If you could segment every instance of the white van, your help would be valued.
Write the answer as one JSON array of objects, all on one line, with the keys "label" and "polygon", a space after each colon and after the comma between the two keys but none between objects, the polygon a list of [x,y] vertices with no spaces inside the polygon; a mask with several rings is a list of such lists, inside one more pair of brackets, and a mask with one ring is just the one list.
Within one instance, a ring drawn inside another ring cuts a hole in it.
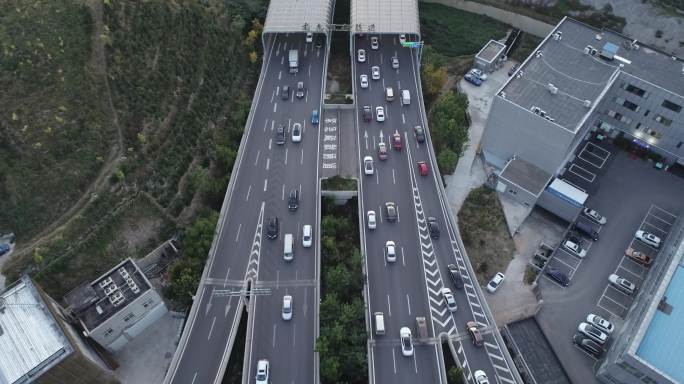
[{"label": "white van", "polygon": [[375,330],[376,335],[384,335],[385,333],[384,318],[384,314],[381,312],[375,312],[374,315],[375,322],[375,326],[376,332]]},{"label": "white van", "polygon": [[386,100],[391,102],[392,101],[394,100],[394,96],[393,89],[392,87],[386,87],[385,93],[386,95]]},{"label": "white van", "polygon": [[402,90],[401,97],[401,101],[402,105],[409,105],[410,103],[410,95],[409,90]]},{"label": "white van", "polygon": [[284,238],[284,260],[287,261],[292,261],[294,256],[293,246],[294,248],[293,235],[291,234],[286,234]]},{"label": "white van", "polygon": [[303,226],[302,235],[302,246],[306,248],[308,248],[312,246],[312,226],[310,225],[305,225]]}]

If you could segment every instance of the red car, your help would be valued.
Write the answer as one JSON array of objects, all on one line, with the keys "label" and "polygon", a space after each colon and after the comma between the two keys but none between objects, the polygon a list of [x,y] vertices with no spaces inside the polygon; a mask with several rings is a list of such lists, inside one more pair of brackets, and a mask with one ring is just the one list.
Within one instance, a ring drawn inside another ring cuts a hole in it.
[{"label": "red car", "polygon": [[402,145],[401,136],[399,133],[394,133],[392,137],[392,145],[393,149],[397,150],[401,150],[402,149]]},{"label": "red car", "polygon": [[428,164],[424,161],[419,161],[417,164],[421,176],[427,176],[429,171],[429,169]]}]

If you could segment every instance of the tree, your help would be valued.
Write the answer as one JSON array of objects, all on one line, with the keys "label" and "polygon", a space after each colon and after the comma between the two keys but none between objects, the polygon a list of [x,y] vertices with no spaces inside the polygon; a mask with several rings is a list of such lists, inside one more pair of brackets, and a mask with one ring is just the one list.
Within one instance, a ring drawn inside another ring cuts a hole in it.
[{"label": "tree", "polygon": [[446,67],[437,67],[432,64],[427,64],[422,67],[422,72],[421,77],[423,84],[423,89],[427,98],[431,100],[435,98],[439,93],[447,80],[447,72]]},{"label": "tree", "polygon": [[443,148],[437,156],[437,160],[440,171],[443,174],[452,174],[455,170],[458,161],[458,157],[455,152],[448,148]]},{"label": "tree", "polygon": [[447,372],[447,380],[449,384],[462,384],[464,383],[463,378],[463,371],[459,367],[453,366]]}]

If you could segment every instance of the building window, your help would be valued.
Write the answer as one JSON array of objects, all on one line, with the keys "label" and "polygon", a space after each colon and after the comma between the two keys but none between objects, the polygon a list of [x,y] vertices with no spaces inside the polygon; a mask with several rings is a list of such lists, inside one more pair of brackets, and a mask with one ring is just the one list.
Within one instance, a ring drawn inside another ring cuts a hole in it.
[{"label": "building window", "polygon": [[625,88],[625,90],[638,96],[643,97],[646,93],[646,91],[638,87],[631,84],[627,84]]},{"label": "building window", "polygon": [[155,299],[151,298],[147,300],[142,304],[144,308],[146,308],[155,301],[153,300]]},{"label": "building window", "polygon": [[681,148],[681,147],[683,143],[683,142],[680,141],[676,146],[676,148]]},{"label": "building window", "polygon": [[635,129],[635,130],[639,130],[640,129],[642,125],[641,123],[637,123]]},{"label": "building window", "polygon": [[682,106],[679,105],[668,100],[664,100],[661,106],[670,110],[678,113],[682,110]]},{"label": "building window", "polygon": [[637,111],[639,110],[639,106],[638,105],[627,100],[625,100],[622,105],[626,108],[629,109],[633,111]]},{"label": "building window", "polygon": [[644,116],[648,116],[648,115],[650,112],[650,110],[646,110],[644,114]]},{"label": "building window", "polygon": [[135,317],[134,313],[130,313],[124,317],[123,320],[126,322],[133,318],[134,317]]},{"label": "building window", "polygon": [[661,115],[656,115],[654,119],[656,121],[664,125],[669,127],[672,124],[672,120],[665,117]]},{"label": "building window", "polygon": [[632,119],[623,115],[623,116],[620,117],[620,121],[625,123],[627,124],[631,124],[632,120]]},{"label": "building window", "polygon": [[648,376],[644,376],[641,381],[647,384],[657,384],[657,381],[653,379]]}]

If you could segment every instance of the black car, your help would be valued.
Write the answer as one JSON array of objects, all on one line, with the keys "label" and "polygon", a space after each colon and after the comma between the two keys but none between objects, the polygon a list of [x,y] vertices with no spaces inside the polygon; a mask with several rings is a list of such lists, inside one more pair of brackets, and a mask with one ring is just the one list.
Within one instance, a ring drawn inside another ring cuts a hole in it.
[{"label": "black car", "polygon": [[289,98],[290,92],[290,88],[288,85],[284,85],[281,91],[281,98],[284,100],[288,100]]},{"label": "black car", "polygon": [[0,256],[1,256],[9,252],[11,248],[10,247],[8,244],[0,244]]},{"label": "black car", "polygon": [[394,203],[395,202],[386,202],[385,206],[386,210],[386,220],[390,222],[393,222],[397,220],[397,214],[396,207]]},{"label": "black car", "polygon": [[577,346],[593,356],[597,358],[600,358],[604,352],[604,350],[599,344],[592,340],[578,333],[573,336],[573,341]]},{"label": "black car", "polygon": [[423,143],[425,140],[425,134],[424,130],[422,126],[415,126],[414,128],[414,132],[416,139],[418,143]]},{"label": "black car", "polygon": [[325,43],[325,39],[323,34],[317,34],[316,38],[315,39],[315,45],[318,49],[319,48],[323,47]]},{"label": "black car", "polygon": [[299,191],[296,189],[292,189],[289,195],[288,202],[288,209],[291,211],[296,211],[298,207],[299,199]]},{"label": "black car", "polygon": [[267,226],[267,234],[268,238],[273,239],[277,238],[279,233],[279,221],[278,217],[271,217],[268,219]]},{"label": "black car", "polygon": [[456,289],[462,289],[464,284],[462,278],[456,265],[452,264],[448,264],[447,266],[449,273],[451,279]]},{"label": "black car", "polygon": [[571,241],[577,244],[582,244],[581,237],[578,233],[573,231],[569,231],[566,237],[566,239]]},{"label": "black car", "polygon": [[370,106],[364,106],[363,109],[363,114],[362,114],[364,122],[365,121],[371,121],[373,117],[372,110]]},{"label": "black car", "polygon": [[440,232],[439,225],[436,218],[434,217],[428,217],[427,221],[430,234],[430,236],[434,239],[438,239],[440,236]]},{"label": "black car", "polygon": [[546,275],[557,282],[563,286],[568,286],[570,282],[570,281],[567,275],[554,267],[548,266],[545,271]]},{"label": "black car", "polygon": [[285,136],[285,129],[283,125],[279,125],[276,129],[275,136],[275,140],[276,144],[281,145],[285,144],[286,139]]}]

